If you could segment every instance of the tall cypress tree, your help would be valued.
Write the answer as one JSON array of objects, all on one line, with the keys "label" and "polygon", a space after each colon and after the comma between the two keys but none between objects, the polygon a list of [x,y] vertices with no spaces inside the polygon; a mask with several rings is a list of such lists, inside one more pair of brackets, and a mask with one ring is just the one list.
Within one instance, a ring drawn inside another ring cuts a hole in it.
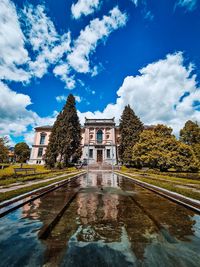
[{"label": "tall cypress tree", "polygon": [[59,114],[53,126],[45,156],[46,164],[51,167],[54,167],[57,160],[60,162],[63,162],[64,166],[68,166],[70,161],[75,162],[81,157],[82,150],[81,149],[81,127],[77,113],[75,105],[75,100],[74,95],[70,94],[67,99],[66,103],[62,110]]},{"label": "tall cypress tree", "polygon": [[121,137],[119,149],[119,155],[122,162],[126,164],[130,164],[132,160],[132,151],[133,147],[138,140],[139,140],[139,136],[140,134],[143,130],[143,125],[139,118],[135,115],[134,111],[131,109],[130,105],[125,106],[125,107],[121,117],[120,122],[119,128]]},{"label": "tall cypress tree", "polygon": [[60,133],[60,129],[62,116],[62,112],[60,112],[57,117],[52,128],[51,135],[50,133],[49,141],[45,155],[45,157],[46,165],[52,168],[55,167],[55,164],[57,160],[59,153]]},{"label": "tall cypress tree", "polygon": [[65,105],[62,112],[62,118],[60,126],[59,141],[60,139],[59,146],[59,153],[64,164],[64,166],[68,166],[68,165],[70,161],[75,162],[80,158],[81,154],[81,127],[77,113],[77,111],[75,105],[75,99],[74,97],[71,93],[68,97]]}]

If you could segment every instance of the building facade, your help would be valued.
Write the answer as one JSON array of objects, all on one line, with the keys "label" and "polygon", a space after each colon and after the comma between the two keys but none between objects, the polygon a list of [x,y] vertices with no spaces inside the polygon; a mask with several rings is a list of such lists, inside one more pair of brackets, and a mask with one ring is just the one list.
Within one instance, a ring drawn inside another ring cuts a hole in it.
[{"label": "building facade", "polygon": [[[90,164],[104,163],[109,164],[117,164],[118,160],[118,156],[119,134],[119,128],[115,124],[114,118],[108,119],[89,119],[85,118],[85,122],[82,128],[82,138],[81,142],[82,150],[82,155],[81,160],[86,161]],[[32,164],[45,164],[44,158],[45,152],[49,141],[49,137],[51,132],[52,127],[50,126],[35,127],[35,132],[34,143],[32,147],[31,155],[29,163]]]}]

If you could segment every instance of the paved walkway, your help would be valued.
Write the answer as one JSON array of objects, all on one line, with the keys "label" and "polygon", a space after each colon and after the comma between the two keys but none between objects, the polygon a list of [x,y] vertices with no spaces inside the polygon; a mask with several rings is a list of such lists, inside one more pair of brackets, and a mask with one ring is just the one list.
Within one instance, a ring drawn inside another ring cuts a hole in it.
[{"label": "paved walkway", "polygon": [[80,173],[82,172],[73,172],[69,173],[65,173],[61,175],[55,176],[51,178],[36,180],[38,181],[28,181],[22,184],[23,183],[15,183],[12,187],[12,184],[10,187],[2,186],[0,189],[0,193],[10,192],[11,191],[26,187],[42,183],[52,181],[56,179],[64,177],[68,175],[71,175]]}]

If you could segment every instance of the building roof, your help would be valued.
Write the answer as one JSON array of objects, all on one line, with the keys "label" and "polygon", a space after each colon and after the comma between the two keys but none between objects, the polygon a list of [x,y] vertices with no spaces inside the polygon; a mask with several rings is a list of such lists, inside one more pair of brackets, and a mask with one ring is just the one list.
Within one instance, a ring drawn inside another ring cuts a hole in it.
[{"label": "building roof", "polygon": [[45,126],[41,126],[35,127],[35,130],[43,130],[43,129],[47,130],[51,130],[53,126],[47,125],[43,125]]},{"label": "building roof", "polygon": [[89,119],[85,117],[85,121],[84,125],[86,126],[87,125],[98,125],[96,124],[101,125],[107,125],[107,124],[111,125],[115,125],[115,119],[114,117],[109,119]]}]

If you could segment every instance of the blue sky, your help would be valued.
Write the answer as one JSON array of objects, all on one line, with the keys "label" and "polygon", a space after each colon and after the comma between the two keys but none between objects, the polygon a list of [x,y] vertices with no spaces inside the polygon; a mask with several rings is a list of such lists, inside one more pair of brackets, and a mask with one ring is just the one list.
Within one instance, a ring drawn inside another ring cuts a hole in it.
[{"label": "blue sky", "polygon": [[130,104],[145,124],[165,123],[173,128],[176,135],[187,119],[200,121],[200,93],[199,84],[200,58],[199,54],[200,40],[200,21],[199,17],[200,7],[199,0],[65,0],[32,1],[14,0],[1,0],[0,5],[0,136],[8,135],[12,144],[25,139],[30,145],[33,139],[34,127],[43,124],[52,124],[57,114],[61,109],[68,94],[72,93],[76,96],[79,115],[82,123],[85,117],[116,117],[117,123],[125,105]]}]

